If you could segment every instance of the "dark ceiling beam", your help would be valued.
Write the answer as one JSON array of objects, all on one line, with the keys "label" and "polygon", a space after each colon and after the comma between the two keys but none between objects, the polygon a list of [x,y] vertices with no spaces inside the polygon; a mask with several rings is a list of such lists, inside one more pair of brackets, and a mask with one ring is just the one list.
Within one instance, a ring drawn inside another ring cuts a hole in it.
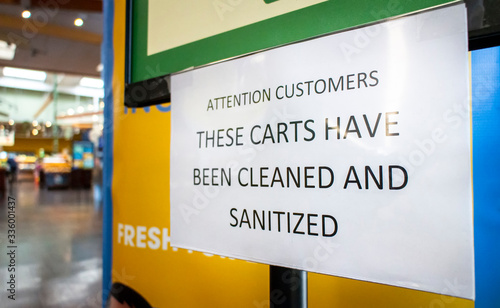
[{"label": "dark ceiling beam", "polygon": [[[102,7],[103,3],[102,0],[73,0],[67,1],[53,1],[59,5],[59,9],[71,10],[93,12],[102,12]],[[30,8],[40,8],[46,6],[47,0],[31,0]],[[0,0],[0,4],[17,5],[21,5],[22,0]]]},{"label": "dark ceiling beam", "polygon": [[[99,0],[72,0],[68,1],[60,1],[64,3],[59,3],[59,1],[55,1],[60,5],[59,9],[72,10],[80,11],[97,12],[102,12],[103,1]],[[42,1],[32,0],[31,3],[31,7],[37,8],[39,7],[43,7],[46,1]]]},{"label": "dark ceiling beam", "polygon": [[[60,3],[60,9],[71,10],[81,11],[96,12],[102,12],[102,5],[103,5],[102,1],[96,0],[71,0],[64,3]],[[44,6],[45,1],[31,1],[31,7],[36,8]]]},{"label": "dark ceiling beam", "polygon": [[18,5],[20,5],[20,0],[0,0],[0,4]]},{"label": "dark ceiling beam", "polygon": [[[75,28],[68,28],[51,24],[47,24],[37,28],[33,23],[28,23],[24,18],[0,14],[0,27],[26,31],[30,36],[39,34],[51,36],[59,38],[87,43],[91,44],[100,45],[102,41],[102,35],[90,32]],[[29,41],[29,38],[25,39]]]}]

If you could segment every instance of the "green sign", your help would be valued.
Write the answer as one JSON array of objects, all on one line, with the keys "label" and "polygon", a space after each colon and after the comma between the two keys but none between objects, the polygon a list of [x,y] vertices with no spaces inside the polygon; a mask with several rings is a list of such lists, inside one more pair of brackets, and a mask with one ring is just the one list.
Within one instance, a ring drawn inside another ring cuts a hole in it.
[{"label": "green sign", "polygon": [[132,15],[132,36],[131,57],[132,83],[177,72],[191,67],[195,67],[261,50],[294,42],[388,18],[403,15],[427,8],[458,1],[452,0],[415,0],[411,1],[393,0],[354,0],[350,1],[332,0],[306,0],[300,1],[278,0],[210,0],[173,1],[150,0],[146,1],[134,1]]}]

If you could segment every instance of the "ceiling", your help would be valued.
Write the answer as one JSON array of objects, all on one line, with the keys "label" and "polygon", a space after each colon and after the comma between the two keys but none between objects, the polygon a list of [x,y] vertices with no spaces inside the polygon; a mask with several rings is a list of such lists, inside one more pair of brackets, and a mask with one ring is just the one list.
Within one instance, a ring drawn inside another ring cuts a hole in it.
[{"label": "ceiling", "polygon": [[[14,60],[0,60],[0,66],[7,66],[47,71],[48,72],[99,77],[100,51],[103,25],[102,8],[102,0],[49,0],[45,1],[31,0],[0,0],[0,40],[17,44]],[[21,18],[21,12],[28,8],[31,12],[31,17],[27,19]],[[83,26],[77,28],[74,24],[75,18],[82,18],[84,22]]]}]

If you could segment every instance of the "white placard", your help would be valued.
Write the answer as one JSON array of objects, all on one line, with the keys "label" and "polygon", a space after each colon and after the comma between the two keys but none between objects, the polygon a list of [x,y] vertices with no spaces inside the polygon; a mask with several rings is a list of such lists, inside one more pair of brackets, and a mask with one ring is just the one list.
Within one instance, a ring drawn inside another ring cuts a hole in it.
[{"label": "white placard", "polygon": [[473,299],[474,291],[470,122],[466,18],[465,5],[459,4],[280,48],[172,76],[171,185],[171,242],[174,246],[259,262]]}]

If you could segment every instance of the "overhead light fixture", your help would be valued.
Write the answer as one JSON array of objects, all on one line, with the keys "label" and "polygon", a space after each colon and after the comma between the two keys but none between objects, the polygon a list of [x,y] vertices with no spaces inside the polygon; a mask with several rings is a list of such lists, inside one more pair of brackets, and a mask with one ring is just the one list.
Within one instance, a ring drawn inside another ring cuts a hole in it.
[{"label": "overhead light fixture", "polygon": [[0,40],[0,59],[5,60],[12,60],[14,57],[17,45],[13,43],[9,43],[6,41]]},{"label": "overhead light fixture", "polygon": [[38,121],[36,120],[35,119],[32,123],[32,124],[34,127],[38,126]]},{"label": "overhead light fixture", "polygon": [[8,122],[10,126],[11,124],[11,126],[15,124],[15,121],[12,119],[11,118]]},{"label": "overhead light fixture", "polygon": [[38,130],[37,129],[33,129],[32,132],[32,133],[34,136],[38,135]]},{"label": "overhead light fixture", "polygon": [[77,109],[78,114],[79,113],[83,113],[85,110],[83,106],[78,106]]},{"label": "overhead light fixture", "polygon": [[85,77],[83,77],[80,81],[79,85],[84,87],[99,88],[103,88],[104,83],[103,82],[101,79]]},{"label": "overhead light fixture", "polygon": [[16,68],[10,67],[4,67],[3,70],[3,75],[7,77],[10,77],[27,79],[39,81],[45,81],[47,75],[46,73],[42,71],[23,69]]},{"label": "overhead light fixture", "polygon": [[26,10],[23,11],[21,15],[22,15],[22,17],[26,19],[31,17],[31,13],[30,11],[26,9]]},{"label": "overhead light fixture", "polygon": [[84,22],[82,18],[76,18],[74,21],[74,25],[78,27],[81,27],[82,26]]},{"label": "overhead light fixture", "polygon": [[52,123],[50,121],[46,121],[45,126],[48,128],[52,126]]},{"label": "overhead light fixture", "polygon": [[75,114],[75,113],[74,109],[70,108],[69,110],[68,108],[67,114],[70,115],[70,116]]}]

